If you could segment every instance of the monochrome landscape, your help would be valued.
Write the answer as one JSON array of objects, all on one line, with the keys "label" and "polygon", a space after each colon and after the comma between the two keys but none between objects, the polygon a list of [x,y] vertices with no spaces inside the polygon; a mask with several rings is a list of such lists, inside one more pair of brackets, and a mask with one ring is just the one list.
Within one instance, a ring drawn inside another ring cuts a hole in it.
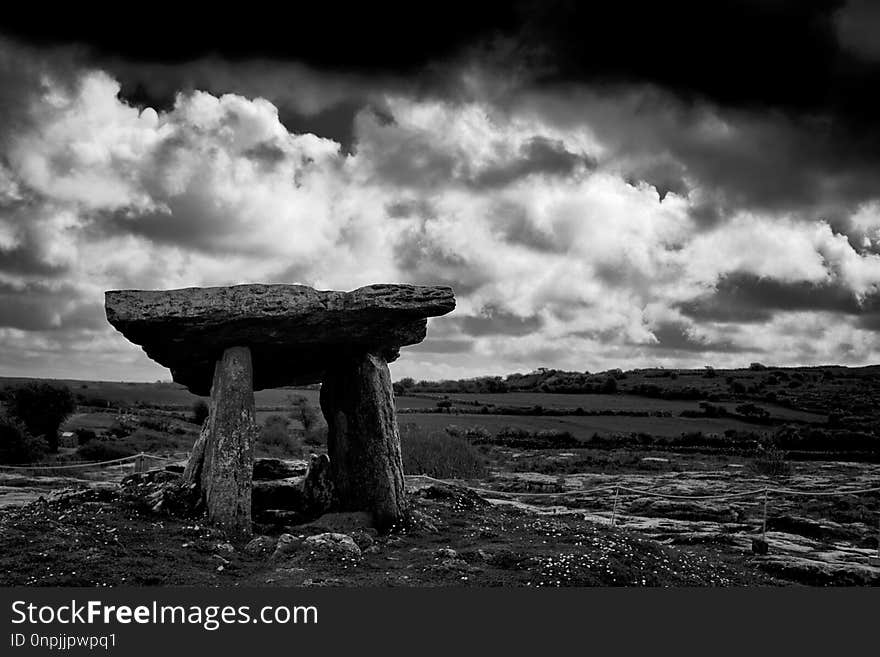
[{"label": "monochrome landscape", "polygon": [[37,586],[780,586],[869,586],[880,584],[880,68],[878,7],[868,1],[762,2],[742,0],[707,10],[705,3],[493,2],[434,11],[430,30],[404,6],[305,9],[294,21],[249,17],[213,25],[145,18],[129,31],[98,30],[88,8],[59,17],[55,26],[14,17],[0,23],[0,585]]}]

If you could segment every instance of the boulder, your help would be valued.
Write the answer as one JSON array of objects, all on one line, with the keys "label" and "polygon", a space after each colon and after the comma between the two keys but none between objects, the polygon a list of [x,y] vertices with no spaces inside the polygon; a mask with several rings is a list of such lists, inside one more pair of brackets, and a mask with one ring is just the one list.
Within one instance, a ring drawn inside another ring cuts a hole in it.
[{"label": "boulder", "polygon": [[275,458],[258,458],[254,460],[253,475],[254,481],[264,481],[284,479],[305,475],[308,469],[308,462],[300,459],[294,460],[286,460]]},{"label": "boulder", "polygon": [[216,362],[227,348],[244,345],[251,349],[254,373],[254,390],[319,382],[328,364],[345,357],[366,352],[382,353],[387,360],[394,360],[398,347],[420,343],[425,337],[427,317],[443,315],[455,308],[453,289],[444,286],[372,285],[349,292],[316,290],[307,286],[254,284],[223,287],[149,291],[143,290],[119,290],[105,292],[105,308],[108,321],[132,342],[142,346],[149,357],[170,369],[174,379],[199,395],[209,395]]},{"label": "boulder", "polygon": [[334,503],[334,486],[332,481],[329,457],[324,454],[311,456],[309,468],[303,482],[304,509],[314,516],[319,516],[332,508]]},{"label": "boulder", "polygon": [[351,532],[349,534],[354,541],[362,551],[375,546],[375,530],[364,529],[360,529]]},{"label": "boulder", "polygon": [[307,537],[304,541],[303,547],[310,550],[316,556],[330,558],[347,557],[357,559],[361,557],[361,550],[352,538],[345,534],[332,532],[328,532]]},{"label": "boulder", "polygon": [[276,546],[277,541],[271,537],[263,535],[255,537],[245,545],[244,549],[245,553],[254,556],[259,556],[269,554],[273,552]]},{"label": "boulder", "polygon": [[279,536],[275,549],[271,557],[273,560],[285,557],[298,551],[304,544],[304,540],[300,537],[286,533]]}]

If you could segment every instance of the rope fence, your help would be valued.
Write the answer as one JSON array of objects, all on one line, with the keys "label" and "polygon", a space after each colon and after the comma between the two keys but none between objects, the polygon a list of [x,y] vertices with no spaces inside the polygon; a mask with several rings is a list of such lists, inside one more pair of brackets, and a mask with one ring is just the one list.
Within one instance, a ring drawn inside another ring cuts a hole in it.
[{"label": "rope fence", "polygon": [[108,465],[121,464],[127,462],[134,461],[137,467],[143,467],[147,459],[162,461],[172,461],[178,459],[171,457],[162,457],[142,452],[138,454],[120,458],[97,462],[82,462],[57,465],[43,464],[0,465],[0,470],[63,470],[89,468]]}]

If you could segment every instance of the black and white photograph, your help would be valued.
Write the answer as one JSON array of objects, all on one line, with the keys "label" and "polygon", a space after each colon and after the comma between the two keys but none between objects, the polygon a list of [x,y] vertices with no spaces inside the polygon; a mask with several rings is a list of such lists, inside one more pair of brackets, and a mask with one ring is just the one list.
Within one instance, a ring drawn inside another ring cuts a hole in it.
[{"label": "black and white photograph", "polygon": [[[0,16],[0,584],[24,600],[39,589],[184,589],[196,592],[253,587],[304,597],[316,589],[422,589],[663,588],[853,589],[880,585],[880,2],[865,0],[676,2],[530,0],[501,3],[292,3],[288,6],[68,5]],[[11,647],[69,648],[78,629],[64,630],[59,647],[13,625]]]}]

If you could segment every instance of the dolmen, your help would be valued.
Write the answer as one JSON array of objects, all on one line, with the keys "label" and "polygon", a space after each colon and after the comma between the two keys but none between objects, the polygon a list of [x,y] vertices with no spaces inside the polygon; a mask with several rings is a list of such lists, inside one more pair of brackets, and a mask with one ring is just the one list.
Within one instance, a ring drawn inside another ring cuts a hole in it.
[{"label": "dolmen", "polygon": [[420,343],[426,335],[427,318],[447,314],[455,308],[453,289],[443,286],[372,285],[349,292],[316,290],[305,285],[254,285],[166,290],[117,290],[104,293],[107,321],[132,342],[141,346],[149,357],[171,370],[173,379],[198,395],[210,395],[209,415],[194,446],[184,476],[205,503],[209,520],[235,535],[246,536],[251,533],[251,501],[254,443],[259,431],[255,416],[254,390],[321,382],[320,405],[328,424],[328,451],[335,506],[341,511],[368,511],[379,528],[390,528],[404,519],[407,511],[400,443],[388,363],[398,358],[400,347]]}]

